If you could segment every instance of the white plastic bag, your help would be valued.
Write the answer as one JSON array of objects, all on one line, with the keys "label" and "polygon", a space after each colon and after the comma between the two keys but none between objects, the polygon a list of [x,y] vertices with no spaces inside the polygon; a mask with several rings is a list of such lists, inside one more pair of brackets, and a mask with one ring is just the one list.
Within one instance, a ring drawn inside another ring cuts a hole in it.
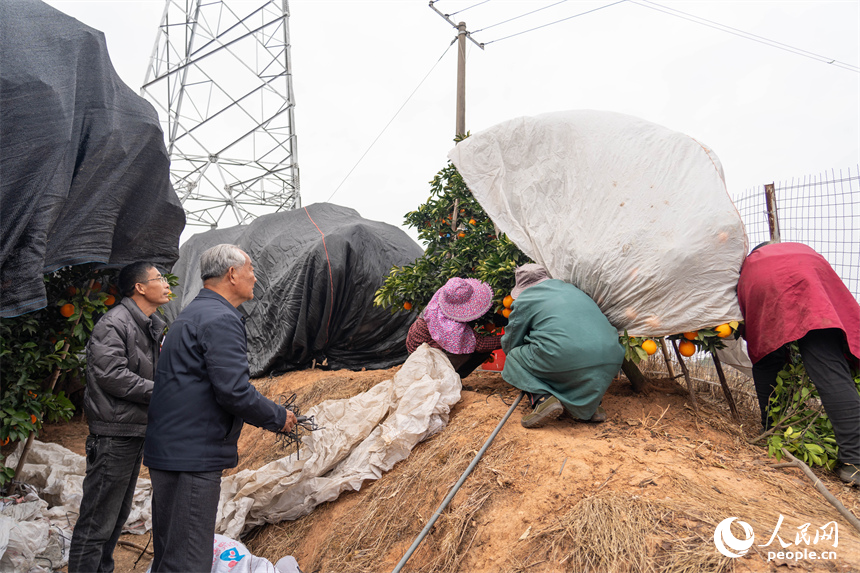
[{"label": "white plastic bag", "polygon": [[748,245],[742,220],[727,193],[721,165],[711,149],[690,137],[637,118],[611,112],[585,110],[561,112],[514,119],[475,134],[460,143],[448,154],[476,198],[494,222],[527,255],[546,268],[551,276],[575,285],[594,299],[613,326],[632,335],[661,336],[696,330],[742,318],[734,290]]}]

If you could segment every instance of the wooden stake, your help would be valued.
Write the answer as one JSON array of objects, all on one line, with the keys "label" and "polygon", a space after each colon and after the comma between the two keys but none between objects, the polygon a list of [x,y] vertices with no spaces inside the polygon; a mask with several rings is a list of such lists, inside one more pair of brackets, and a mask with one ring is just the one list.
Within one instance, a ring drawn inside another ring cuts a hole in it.
[{"label": "wooden stake", "polygon": [[672,339],[671,343],[679,362],[682,372],[687,383],[689,395],[694,409],[698,410],[697,402],[693,385],[693,383],[688,370],[678,348],[676,341]]},{"label": "wooden stake", "polygon": [[828,502],[832,504],[843,517],[860,533],[860,521],[822,484],[820,480],[811,470],[806,464],[793,456],[784,448],[782,449],[783,454],[790,460],[792,465],[798,468],[803,472],[805,476],[813,482],[814,486],[825,498]]},{"label": "wooden stake", "polygon": [[712,350],[711,353],[723,391],[729,405],[732,416],[736,422],[740,423],[740,416],[738,411],[730,389],[727,382],[721,363],[715,351]]}]

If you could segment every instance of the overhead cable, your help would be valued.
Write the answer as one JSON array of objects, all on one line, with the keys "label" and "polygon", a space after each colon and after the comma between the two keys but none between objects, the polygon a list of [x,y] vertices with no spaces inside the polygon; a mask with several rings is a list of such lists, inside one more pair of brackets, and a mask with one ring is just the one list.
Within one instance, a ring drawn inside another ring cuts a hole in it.
[{"label": "overhead cable", "polygon": [[452,13],[448,14],[445,15],[448,16],[452,16],[458,14],[475,7],[488,2],[491,0],[482,0],[482,1]]},{"label": "overhead cable", "polygon": [[569,1],[570,0],[560,0],[554,3],[531,11],[508,19],[498,23],[490,25],[480,29],[471,33],[477,33],[518,19],[535,13]]},{"label": "overhead cable", "polygon": [[356,163],[329,197],[326,202],[329,202],[354,171],[398,115],[419,89],[441,61],[444,57],[450,48],[457,40],[456,37],[449,45],[412,92],[385,126],[361,156]]},{"label": "overhead cable", "polygon": [[504,40],[543,28],[574,18],[588,14],[628,1],[629,0],[618,0],[618,1],[593,9],[564,18],[526,30],[483,43],[484,46],[496,42]]},{"label": "overhead cable", "polygon": [[647,0],[628,0],[634,4],[706,26],[773,47],[847,70],[860,73],[860,67],[835,60],[831,58],[811,52],[769,39],[722,24]]}]

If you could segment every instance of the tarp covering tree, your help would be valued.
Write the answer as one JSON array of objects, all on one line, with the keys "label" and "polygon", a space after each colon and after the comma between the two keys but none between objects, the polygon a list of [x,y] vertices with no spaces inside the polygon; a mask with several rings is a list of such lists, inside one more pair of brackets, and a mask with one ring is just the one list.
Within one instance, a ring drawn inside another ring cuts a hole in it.
[{"label": "tarp covering tree", "polygon": [[156,110],[119,79],[110,61],[103,34],[37,0],[5,0],[0,3],[0,173],[0,201],[2,241],[0,249],[0,316],[15,316],[44,307],[48,302],[42,275],[62,267],[92,262],[119,267],[137,260],[148,260],[167,268],[178,258],[178,240],[185,223],[184,212],[169,180],[169,162]]},{"label": "tarp covering tree", "polygon": [[391,225],[362,218],[355,210],[320,202],[302,209],[260,216],[250,224],[193,235],[182,247],[173,273],[178,276],[180,287],[175,300],[164,307],[171,322],[202,288],[199,270],[200,255],[211,246],[223,243],[235,244],[247,252],[253,262],[257,279],[253,298],[239,307],[246,315],[249,361],[252,376],[309,368],[315,362],[332,368],[373,369],[387,368],[401,363],[407,358],[405,338],[415,315],[404,313],[394,315],[373,305],[373,297],[387,271],[394,265],[402,265],[419,257],[423,251],[404,231]]}]

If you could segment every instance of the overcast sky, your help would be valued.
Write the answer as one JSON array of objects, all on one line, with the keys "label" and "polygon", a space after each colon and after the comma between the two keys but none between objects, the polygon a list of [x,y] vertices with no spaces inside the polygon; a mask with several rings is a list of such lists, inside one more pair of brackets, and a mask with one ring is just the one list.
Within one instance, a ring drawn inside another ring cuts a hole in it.
[{"label": "overcast sky", "polygon": [[[451,16],[454,21],[464,20],[477,41],[487,43],[483,51],[468,42],[466,125],[473,133],[514,117],[571,109],[608,110],[637,116],[689,135],[711,147],[722,161],[730,195],[771,182],[857,167],[860,153],[860,1],[665,1],[658,4],[628,1],[570,18],[613,2],[570,0],[500,26],[494,24],[558,2],[554,0],[512,1],[440,0],[435,7]],[[428,199],[430,178],[446,164],[455,128],[456,48],[446,51],[456,31],[422,0],[359,1],[290,0],[290,27],[295,100],[295,119],[303,205],[330,200],[356,209],[366,218],[402,226],[403,215]],[[138,93],[144,78],[164,6],[163,0],[48,0],[50,5],[105,33],[111,58],[121,78]],[[782,44],[780,49],[661,12],[661,5]],[[347,179],[350,171],[432,68],[432,72]],[[787,50],[796,48],[836,61],[832,65]],[[570,19],[513,37],[504,37],[565,18]]]}]

